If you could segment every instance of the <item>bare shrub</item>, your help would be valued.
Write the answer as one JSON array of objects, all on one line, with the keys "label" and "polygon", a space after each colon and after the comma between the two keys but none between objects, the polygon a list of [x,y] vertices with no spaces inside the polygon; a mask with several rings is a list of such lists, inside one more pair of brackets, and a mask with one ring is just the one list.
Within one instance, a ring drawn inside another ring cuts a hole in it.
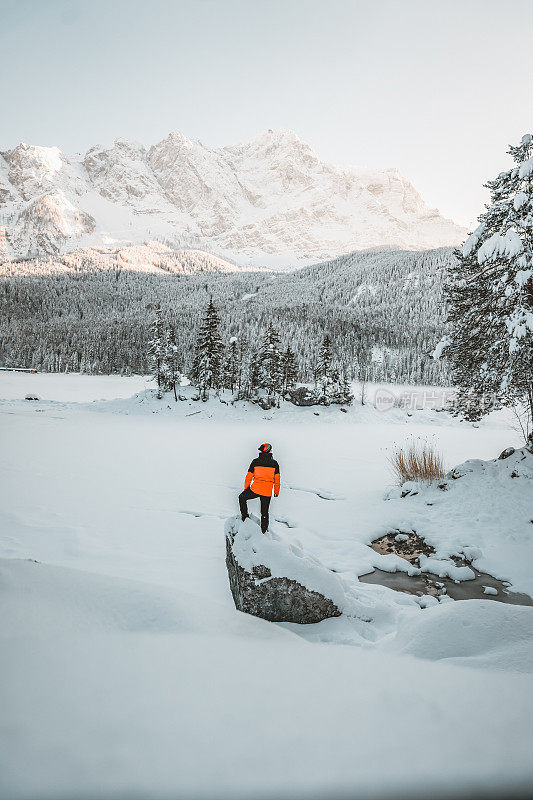
[{"label": "bare shrub", "polygon": [[435,480],[443,478],[445,474],[444,460],[442,454],[438,452],[434,443],[426,440],[417,440],[413,438],[405,444],[396,446],[389,457],[389,462],[393,472],[400,485],[408,481],[430,483]]}]

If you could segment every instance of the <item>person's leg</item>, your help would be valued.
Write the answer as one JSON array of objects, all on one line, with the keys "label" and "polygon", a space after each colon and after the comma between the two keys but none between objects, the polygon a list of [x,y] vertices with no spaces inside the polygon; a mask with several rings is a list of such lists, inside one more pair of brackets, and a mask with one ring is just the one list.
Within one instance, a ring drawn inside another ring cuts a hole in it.
[{"label": "person's leg", "polygon": [[266,533],[268,529],[269,523],[269,507],[271,500],[271,496],[261,496],[260,500],[261,508],[261,529],[262,533]]},{"label": "person's leg", "polygon": [[239,496],[239,502],[241,517],[243,521],[248,517],[247,501],[256,497],[257,496],[250,488],[246,488]]}]

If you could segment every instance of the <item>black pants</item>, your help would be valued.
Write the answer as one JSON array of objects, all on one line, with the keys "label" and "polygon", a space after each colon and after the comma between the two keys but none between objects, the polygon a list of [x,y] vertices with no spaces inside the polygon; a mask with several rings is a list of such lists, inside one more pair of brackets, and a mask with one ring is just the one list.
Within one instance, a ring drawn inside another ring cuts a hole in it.
[{"label": "black pants", "polygon": [[252,499],[259,498],[260,500],[261,514],[261,530],[263,534],[267,531],[269,523],[269,507],[272,497],[255,494],[250,488],[246,488],[239,496],[239,502],[241,514],[242,517],[248,517],[247,501]]}]

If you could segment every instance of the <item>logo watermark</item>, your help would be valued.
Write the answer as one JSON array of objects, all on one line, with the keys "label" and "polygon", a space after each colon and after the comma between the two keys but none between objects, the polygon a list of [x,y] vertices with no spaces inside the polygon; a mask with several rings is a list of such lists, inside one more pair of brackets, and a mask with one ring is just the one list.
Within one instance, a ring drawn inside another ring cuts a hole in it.
[{"label": "logo watermark", "polygon": [[[413,389],[406,389],[395,393],[390,388],[381,387],[376,390],[374,397],[374,407],[381,412],[385,412],[397,408],[409,411],[426,410],[442,410],[455,411],[457,396],[455,390],[449,388]],[[468,398],[463,397],[461,401],[461,412],[481,410],[485,413],[498,407],[496,396],[490,392],[481,395]]]}]

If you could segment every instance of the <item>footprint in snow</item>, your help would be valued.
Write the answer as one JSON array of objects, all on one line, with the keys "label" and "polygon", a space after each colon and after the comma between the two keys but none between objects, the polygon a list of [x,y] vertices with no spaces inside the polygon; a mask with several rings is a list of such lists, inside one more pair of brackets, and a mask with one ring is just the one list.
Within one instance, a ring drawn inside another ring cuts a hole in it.
[{"label": "footprint in snow", "polygon": [[201,512],[190,510],[177,510],[176,513],[186,515],[192,516],[196,518],[205,517],[213,517],[224,520],[230,515],[228,514],[219,514],[215,513]]},{"label": "footprint in snow", "polygon": [[319,488],[315,489],[308,488],[304,487],[292,486],[292,485],[288,487],[292,490],[313,494],[320,498],[320,499],[332,501],[337,500],[342,500],[345,499],[341,496],[337,496],[328,490]]},{"label": "footprint in snow", "polygon": [[283,516],[275,516],[275,521],[285,526],[290,529],[297,528],[299,524],[294,520],[289,517]]}]

